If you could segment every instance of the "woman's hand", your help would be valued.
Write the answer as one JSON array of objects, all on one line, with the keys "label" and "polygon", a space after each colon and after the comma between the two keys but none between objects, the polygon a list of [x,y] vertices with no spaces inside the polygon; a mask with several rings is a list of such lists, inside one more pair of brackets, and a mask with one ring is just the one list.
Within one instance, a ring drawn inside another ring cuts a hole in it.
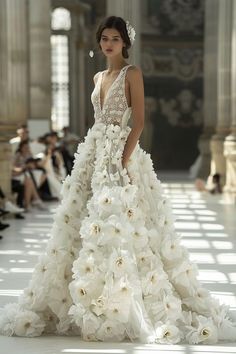
[{"label": "woman's hand", "polygon": [[127,170],[128,160],[124,158],[122,158],[122,159],[122,165],[123,169],[126,168]]}]

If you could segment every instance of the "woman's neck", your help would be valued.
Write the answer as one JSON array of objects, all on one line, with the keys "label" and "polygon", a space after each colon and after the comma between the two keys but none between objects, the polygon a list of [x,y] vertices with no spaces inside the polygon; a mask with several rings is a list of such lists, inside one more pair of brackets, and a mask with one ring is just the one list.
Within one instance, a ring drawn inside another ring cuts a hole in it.
[{"label": "woman's neck", "polygon": [[127,65],[127,64],[123,58],[119,59],[108,60],[108,73],[117,72],[115,71],[120,71],[123,67]]}]

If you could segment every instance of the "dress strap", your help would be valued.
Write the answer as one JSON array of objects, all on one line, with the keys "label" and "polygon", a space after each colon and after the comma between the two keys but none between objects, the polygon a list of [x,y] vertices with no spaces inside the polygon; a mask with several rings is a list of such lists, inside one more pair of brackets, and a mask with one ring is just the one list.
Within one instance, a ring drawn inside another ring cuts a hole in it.
[{"label": "dress strap", "polygon": [[126,66],[121,69],[122,72],[120,77],[120,81],[122,86],[125,87],[125,83],[126,75],[128,68],[132,66],[131,64],[130,64]]},{"label": "dress strap", "polygon": [[121,69],[123,71],[124,75],[126,75],[127,69],[133,65],[131,64],[129,64],[127,65]]}]

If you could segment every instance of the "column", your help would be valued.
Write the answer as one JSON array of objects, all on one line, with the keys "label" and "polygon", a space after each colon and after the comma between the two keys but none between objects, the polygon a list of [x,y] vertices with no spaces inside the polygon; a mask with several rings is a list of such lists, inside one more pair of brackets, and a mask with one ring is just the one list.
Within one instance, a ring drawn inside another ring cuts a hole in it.
[{"label": "column", "polygon": [[231,21],[232,26],[231,44],[231,125],[230,134],[226,137],[224,145],[224,152],[226,160],[226,181],[225,190],[235,194],[236,192],[236,1],[232,0],[232,8],[231,15],[232,23]]},{"label": "column", "polygon": [[[216,133],[212,137],[210,145],[212,154],[211,161],[211,176],[218,172],[221,176],[222,185],[225,185],[226,163],[224,153],[224,142],[225,138],[229,133],[231,116],[230,118],[230,106],[231,100],[230,93],[231,71],[230,72],[231,58],[231,10],[232,12],[231,4],[231,0],[220,1],[218,0],[219,13],[218,14],[218,30],[217,35],[218,39],[216,56],[217,60],[217,69],[216,73],[217,81],[217,114]],[[217,6],[217,2],[215,2],[215,6]]]},{"label": "column", "polygon": [[217,96],[217,80],[216,76],[217,68],[217,62],[216,51],[218,39],[217,35],[219,7],[217,6],[219,0],[207,0],[205,3],[205,21],[204,44],[204,122],[203,133],[199,140],[199,147],[201,158],[201,165],[197,176],[206,179],[210,172],[211,155],[210,146],[210,141],[211,137],[215,131],[216,118],[217,114],[217,108],[216,104]]},{"label": "column", "polygon": [[28,57],[27,34],[28,27],[27,18],[27,0],[1,0],[0,5],[0,95],[1,99],[0,112],[0,163],[1,167],[0,184],[6,193],[10,193],[11,169],[11,148],[8,142],[11,137],[15,135],[16,127],[20,124],[25,123],[27,119],[29,110],[28,97]]},{"label": "column", "polygon": [[84,12],[82,7],[78,6],[76,12],[72,14],[72,23],[71,50],[71,78],[70,78],[72,90],[71,91],[72,95],[71,106],[71,120],[70,125],[71,131],[76,132],[82,138],[86,133],[86,98],[87,100],[85,89],[86,85],[85,81],[85,37]]},{"label": "column", "polygon": [[49,130],[51,125],[51,48],[50,44],[51,28],[51,5],[49,0],[29,0],[29,30],[30,68],[29,66],[30,74],[30,108],[28,125],[29,123],[31,137],[35,137]]},{"label": "column", "polygon": [[140,0],[128,0],[130,1],[124,0],[115,1],[113,0],[107,0],[107,16],[113,15],[122,17],[125,21],[128,20],[132,26],[133,26],[136,32],[135,41],[133,45],[130,49],[129,52],[130,54],[129,59],[130,63],[140,66],[140,18],[141,14],[140,13]]}]

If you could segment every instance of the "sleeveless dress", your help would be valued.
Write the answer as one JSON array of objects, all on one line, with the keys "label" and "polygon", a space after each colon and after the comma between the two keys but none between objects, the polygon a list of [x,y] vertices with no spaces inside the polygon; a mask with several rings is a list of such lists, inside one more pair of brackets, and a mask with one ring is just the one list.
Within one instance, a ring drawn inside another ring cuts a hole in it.
[{"label": "sleeveless dress", "polygon": [[91,97],[95,113],[95,123],[86,136],[85,141],[78,146],[72,173],[66,177],[62,189],[62,200],[56,211],[49,241],[44,255],[40,256],[28,286],[17,303],[7,304],[0,312],[0,334],[31,337],[49,333],[64,335],[77,335],[88,341],[116,341],[128,340],[146,343],[177,343],[181,342],[210,344],[223,340],[231,341],[236,340],[236,325],[228,318],[228,307],[220,304],[197,280],[198,268],[190,259],[187,249],[181,245],[180,236],[176,233],[170,202],[163,193],[161,184],[155,174],[150,156],[137,144],[128,165],[128,171],[122,168],[121,158],[125,143],[131,129],[127,124],[133,110],[128,106],[125,95],[125,78],[129,64],[122,69],[110,88],[101,107],[100,90],[104,71],[99,73],[99,77]]}]

